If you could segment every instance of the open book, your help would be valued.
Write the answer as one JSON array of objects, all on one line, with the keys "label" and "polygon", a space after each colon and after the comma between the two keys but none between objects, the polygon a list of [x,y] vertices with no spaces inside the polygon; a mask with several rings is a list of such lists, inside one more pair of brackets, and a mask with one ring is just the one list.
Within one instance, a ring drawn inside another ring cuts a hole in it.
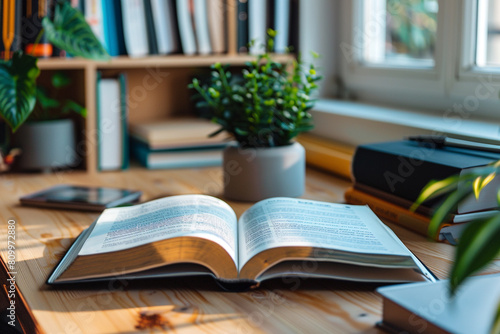
[{"label": "open book", "polygon": [[247,210],[239,219],[228,204],[216,198],[204,195],[182,195],[163,198],[135,206],[108,209],[86,230],[79,236],[49,278],[48,284],[75,282],[117,278],[141,278],[198,275],[211,275],[226,285],[247,283],[251,286],[267,279],[285,276],[302,276],[376,282],[403,282],[433,280],[433,276],[403,244],[391,230],[385,226],[367,206],[346,205],[291,198],[271,198],[257,203]]}]

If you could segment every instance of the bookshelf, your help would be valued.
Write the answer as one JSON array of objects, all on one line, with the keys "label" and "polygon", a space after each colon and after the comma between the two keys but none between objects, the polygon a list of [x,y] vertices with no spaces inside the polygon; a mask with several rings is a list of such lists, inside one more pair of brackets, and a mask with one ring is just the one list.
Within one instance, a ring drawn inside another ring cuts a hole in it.
[{"label": "bookshelf", "polygon": [[[195,56],[174,55],[164,56],[151,56],[140,58],[132,58],[124,56],[117,57],[107,62],[98,62],[75,58],[60,58],[40,59],[38,63],[39,67],[42,71],[41,80],[51,71],[64,70],[72,76],[76,85],[74,90],[70,93],[75,100],[86,106],[88,114],[78,134],[77,143],[77,153],[82,157],[84,162],[81,167],[89,173],[97,173],[96,109],[96,89],[97,73],[101,72],[105,76],[113,76],[119,73],[125,73],[127,77],[127,90],[129,113],[128,117],[129,121],[148,121],[193,114],[192,104],[187,86],[192,77],[204,69],[208,69],[211,64],[218,62],[236,67],[244,66],[246,62],[254,60],[255,56],[228,52],[227,54]],[[274,55],[276,60],[285,63],[293,59],[293,55]]]}]

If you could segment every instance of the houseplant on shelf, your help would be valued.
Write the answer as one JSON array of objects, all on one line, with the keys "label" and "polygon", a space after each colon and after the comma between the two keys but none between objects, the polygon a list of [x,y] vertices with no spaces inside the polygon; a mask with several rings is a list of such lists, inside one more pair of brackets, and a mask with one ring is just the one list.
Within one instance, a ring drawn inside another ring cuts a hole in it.
[{"label": "houseplant on shelf", "polygon": [[[459,288],[469,276],[483,269],[500,255],[500,212],[494,216],[489,218],[470,222],[463,232],[458,243],[453,264],[450,275],[450,295],[455,295]],[[419,197],[413,206],[413,210],[426,200],[440,196],[445,195],[442,203],[432,217],[429,227],[429,235],[434,238],[439,232],[439,228],[445,221],[448,215],[454,211],[459,203],[471,195],[478,199],[481,192],[492,180],[500,174],[500,160],[490,166],[475,169],[473,172],[460,176],[452,176],[442,180],[430,182],[422,191]],[[500,334],[500,300],[491,326],[491,333]],[[500,189],[496,189],[497,198],[500,203]]]},{"label": "houseplant on shelf", "polygon": [[196,105],[209,108],[209,118],[222,127],[214,135],[222,131],[229,133],[239,144],[226,147],[223,158],[225,197],[233,199],[251,201],[277,196],[299,197],[303,192],[305,184],[305,152],[302,146],[292,140],[300,133],[312,129],[312,118],[308,112],[315,104],[311,96],[317,88],[317,83],[321,78],[316,72],[314,65],[305,66],[300,57],[289,64],[282,64],[275,61],[270,53],[273,47],[276,32],[269,30],[266,52],[258,56],[242,70],[241,77],[233,76],[228,67],[217,63],[213,65],[210,79],[207,85],[202,85],[198,79],[194,79],[189,87],[196,90],[202,101]]},{"label": "houseplant on shelf", "polygon": [[[9,61],[0,61],[0,116],[14,133],[26,121],[34,109],[38,98],[38,103],[44,103],[43,98],[38,92],[36,81],[40,73],[36,58],[17,50]],[[81,13],[65,1],[56,1],[53,18],[45,17],[42,22],[43,27],[40,36],[44,33],[52,44],[74,56],[79,56],[96,60],[108,60],[110,57],[95,36]],[[10,143],[4,143],[4,150]],[[80,109],[74,105],[75,108]]]}]

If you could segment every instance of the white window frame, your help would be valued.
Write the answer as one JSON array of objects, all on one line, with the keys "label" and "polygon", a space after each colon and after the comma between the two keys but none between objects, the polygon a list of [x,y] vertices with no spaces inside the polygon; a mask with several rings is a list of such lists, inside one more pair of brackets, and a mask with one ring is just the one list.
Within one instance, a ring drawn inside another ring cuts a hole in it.
[{"label": "white window frame", "polygon": [[[389,66],[365,64],[362,60],[363,38],[370,38],[369,33],[360,31],[359,20],[363,11],[362,0],[342,1],[340,7],[340,41],[338,45],[339,59],[339,73],[346,87],[362,102],[381,104],[397,107],[411,108],[420,112],[431,112],[435,114],[452,113],[457,117],[476,120],[488,118],[500,120],[500,101],[498,94],[500,83],[500,69],[475,67],[475,37],[476,15],[475,0],[439,0],[437,39],[435,54],[435,66],[431,68],[403,68],[399,66]],[[346,57],[346,46],[353,50],[352,57]]]}]

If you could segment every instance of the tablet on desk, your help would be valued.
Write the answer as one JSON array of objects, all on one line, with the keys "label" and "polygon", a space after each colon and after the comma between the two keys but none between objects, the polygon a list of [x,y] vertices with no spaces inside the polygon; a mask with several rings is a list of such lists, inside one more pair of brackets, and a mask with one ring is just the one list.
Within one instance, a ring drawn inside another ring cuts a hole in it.
[{"label": "tablet on desk", "polygon": [[141,191],[123,189],[100,187],[92,187],[68,185],[59,185],[32,194],[21,197],[20,201],[22,205],[51,208],[72,209],[80,210],[101,211],[107,208],[119,206],[124,204],[137,202],[142,194]]}]

